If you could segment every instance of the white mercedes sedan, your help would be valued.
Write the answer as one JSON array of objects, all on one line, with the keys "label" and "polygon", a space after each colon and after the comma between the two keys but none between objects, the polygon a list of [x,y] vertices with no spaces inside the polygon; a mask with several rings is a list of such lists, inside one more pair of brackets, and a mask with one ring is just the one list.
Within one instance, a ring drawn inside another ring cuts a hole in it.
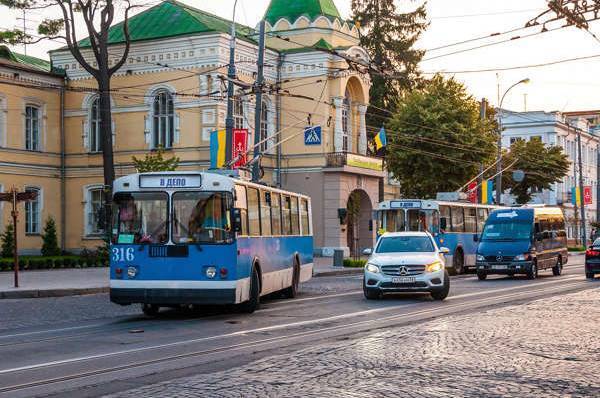
[{"label": "white mercedes sedan", "polygon": [[370,256],[364,270],[364,277],[363,288],[365,297],[370,300],[379,299],[385,293],[410,292],[429,292],[434,299],[443,300],[448,296],[450,287],[449,275],[445,268],[445,260],[444,255],[450,253],[447,248],[437,246],[432,236],[426,232],[398,232],[396,233],[387,233],[380,237],[374,249],[366,249],[362,252]]}]

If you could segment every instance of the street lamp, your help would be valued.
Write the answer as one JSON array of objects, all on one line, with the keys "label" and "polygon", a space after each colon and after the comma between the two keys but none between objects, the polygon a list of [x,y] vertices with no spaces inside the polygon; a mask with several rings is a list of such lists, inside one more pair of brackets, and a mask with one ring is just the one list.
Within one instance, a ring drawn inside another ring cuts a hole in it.
[{"label": "street lamp", "polygon": [[[497,147],[498,152],[497,157],[497,165],[496,188],[496,204],[499,205],[501,204],[502,185],[502,123],[502,117],[500,113],[498,115],[498,128],[499,126]],[[514,84],[507,89],[504,93],[500,101],[499,106],[499,112],[502,112],[502,105],[505,98],[509,91],[518,85],[523,84],[527,84],[531,81],[528,77]]]}]

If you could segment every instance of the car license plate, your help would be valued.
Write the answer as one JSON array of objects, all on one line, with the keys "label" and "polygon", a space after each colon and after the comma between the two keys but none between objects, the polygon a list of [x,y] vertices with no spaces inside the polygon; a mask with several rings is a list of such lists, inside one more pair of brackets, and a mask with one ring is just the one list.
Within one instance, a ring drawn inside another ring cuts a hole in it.
[{"label": "car license plate", "polygon": [[492,269],[497,270],[506,270],[508,269],[507,265],[494,265],[493,264]]},{"label": "car license plate", "polygon": [[399,284],[407,284],[414,283],[415,281],[415,277],[393,277],[392,279],[392,283]]}]

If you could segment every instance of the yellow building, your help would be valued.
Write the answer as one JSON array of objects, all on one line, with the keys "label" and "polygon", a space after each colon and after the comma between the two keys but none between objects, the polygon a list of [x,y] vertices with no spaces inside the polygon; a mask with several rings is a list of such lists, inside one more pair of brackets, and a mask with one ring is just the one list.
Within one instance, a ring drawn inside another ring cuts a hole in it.
[{"label": "yellow building", "polygon": [[[370,85],[369,75],[348,67],[358,63],[369,64],[368,54],[360,47],[357,28],[342,20],[332,0],[306,0],[298,1],[272,0],[265,14],[267,26],[266,89],[261,115],[262,166],[265,182],[310,195],[313,199],[315,243],[317,254],[332,255],[334,249],[356,249],[372,246],[374,234],[369,223],[372,209],[390,186],[382,183],[386,176],[380,159],[368,156],[366,114]],[[230,21],[172,0],[167,0],[133,17],[129,20],[132,44],[127,62],[113,78],[111,95],[116,176],[133,173],[132,159],[160,146],[181,159],[180,170],[208,169],[210,132],[225,126],[227,69],[229,59]],[[13,184],[41,189],[38,222],[52,215],[60,225],[64,248],[70,250],[98,246],[102,232],[98,227],[97,210],[101,205],[102,159],[95,82],[65,48],[50,52],[53,74],[48,63],[45,71],[28,71],[27,77],[7,74],[0,91],[0,102],[11,131],[5,145],[0,128],[0,185],[5,188]],[[255,80],[258,37],[254,29],[237,24],[236,63],[238,79],[251,84]],[[236,92],[234,111],[235,128],[248,128],[250,147],[253,143],[255,106],[250,90],[240,87]],[[40,139],[37,150],[27,150],[25,141],[29,104],[36,105]],[[116,61],[124,46],[121,25],[115,25],[110,33],[112,62]],[[49,89],[24,88],[17,85],[19,79],[31,79],[57,88]],[[40,237],[27,235],[26,249],[34,250],[40,246]],[[321,126],[321,135],[306,137],[306,126]],[[2,61],[12,68],[33,69],[26,62]],[[344,217],[351,195],[357,204],[349,216]],[[84,51],[84,57],[92,59],[91,51]]]}]

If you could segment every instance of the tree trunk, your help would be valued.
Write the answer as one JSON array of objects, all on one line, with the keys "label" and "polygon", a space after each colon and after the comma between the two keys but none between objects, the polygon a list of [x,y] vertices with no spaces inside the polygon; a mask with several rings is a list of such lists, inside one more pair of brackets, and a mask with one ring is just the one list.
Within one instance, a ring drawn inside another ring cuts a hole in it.
[{"label": "tree trunk", "polygon": [[112,116],[110,98],[110,78],[107,73],[98,79],[99,93],[100,127],[102,142],[103,163],[104,185],[105,187],[104,192],[105,214],[104,224],[107,237],[110,232],[111,215],[112,193],[113,184],[115,177],[114,165],[112,131]]}]

